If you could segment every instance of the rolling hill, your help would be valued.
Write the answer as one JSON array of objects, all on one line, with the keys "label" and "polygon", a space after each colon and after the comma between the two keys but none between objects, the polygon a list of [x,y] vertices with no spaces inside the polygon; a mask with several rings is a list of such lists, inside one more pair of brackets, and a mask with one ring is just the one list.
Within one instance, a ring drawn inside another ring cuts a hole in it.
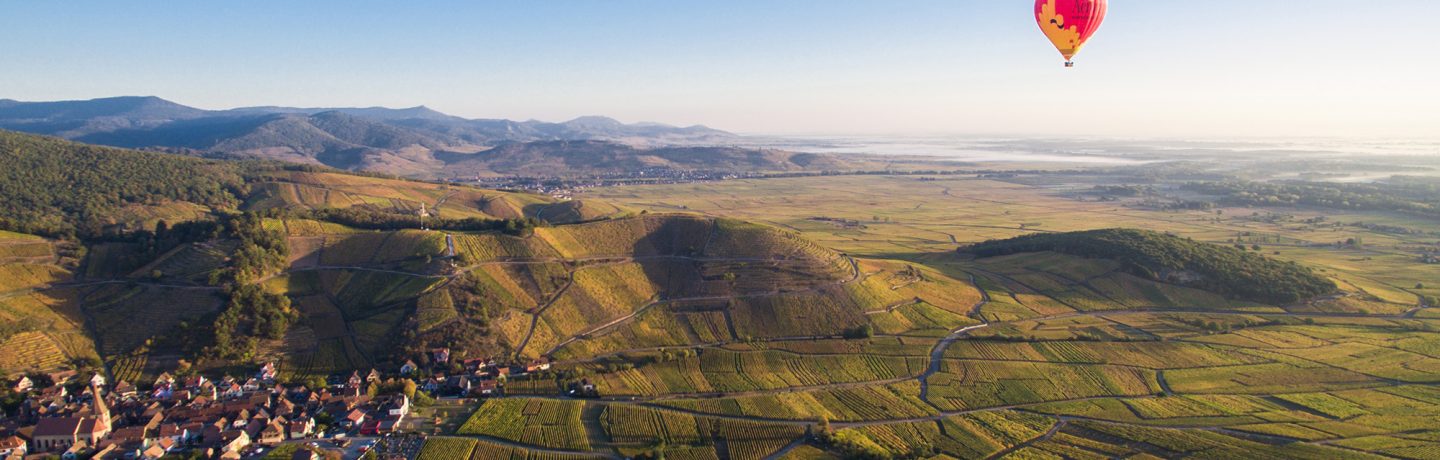
[{"label": "rolling hill", "polygon": [[1298,264],[1281,262],[1262,255],[1231,247],[1199,242],[1153,231],[1129,229],[1104,229],[1080,232],[1033,234],[1002,240],[987,241],[961,249],[981,257],[994,257],[1021,253],[1052,252],[1090,258],[1115,260],[1133,275],[1156,281],[1203,289],[1238,299],[1266,303],[1287,304],[1338,292],[1335,283]]},{"label": "rolling hill", "polygon": [[[626,124],[604,117],[583,117],[561,123],[459,118],[421,107],[403,109],[254,107],[225,110],[203,110],[152,97],[119,97],[84,101],[26,102],[0,99],[0,128],[56,136],[88,143],[214,156],[276,160],[418,177],[453,177],[450,161],[472,160],[460,168],[465,174],[516,174],[531,170],[558,175],[604,173],[612,170],[585,168],[586,161],[550,161],[549,165],[563,164],[567,169],[555,170],[516,167],[503,162],[477,161],[467,156],[498,146],[510,146],[500,156],[519,149],[553,153],[550,141],[596,141],[590,149],[609,148],[611,157],[630,157],[630,163],[643,164],[651,157],[670,157],[670,166],[688,169],[725,169],[736,155],[774,156],[765,152],[734,149],[697,149],[689,152],[686,146],[729,144],[738,138],[732,134],[700,126],[676,127],[653,123]],[[519,147],[534,142],[548,143],[531,148]],[[481,168],[492,162],[495,168]]]}]

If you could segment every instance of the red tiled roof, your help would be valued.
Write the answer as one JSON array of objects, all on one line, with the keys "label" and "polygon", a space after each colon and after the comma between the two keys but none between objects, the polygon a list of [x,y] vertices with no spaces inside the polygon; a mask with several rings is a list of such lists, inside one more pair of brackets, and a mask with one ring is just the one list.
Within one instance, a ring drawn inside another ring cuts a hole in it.
[{"label": "red tiled roof", "polygon": [[39,421],[31,437],[58,436],[73,436],[79,429],[83,419],[76,417],[64,417],[62,418],[44,418]]}]

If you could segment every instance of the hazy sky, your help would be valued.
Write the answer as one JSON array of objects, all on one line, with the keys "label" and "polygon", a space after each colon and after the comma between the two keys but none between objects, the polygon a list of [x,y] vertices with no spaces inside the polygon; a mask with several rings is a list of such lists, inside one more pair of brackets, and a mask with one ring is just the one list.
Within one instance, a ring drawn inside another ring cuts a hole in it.
[{"label": "hazy sky", "polygon": [[491,1],[42,1],[0,0],[0,98],[47,100],[150,94],[206,109],[258,105],[406,107],[420,104],[465,117],[559,120],[594,114],[634,121],[698,124],[747,133],[936,133],[1136,136],[1339,135],[1430,137],[1440,132],[1440,58],[1440,0],[1112,0],[1108,20],[1070,70],[1034,25],[1031,0],[851,1],[660,1],[595,0]]}]

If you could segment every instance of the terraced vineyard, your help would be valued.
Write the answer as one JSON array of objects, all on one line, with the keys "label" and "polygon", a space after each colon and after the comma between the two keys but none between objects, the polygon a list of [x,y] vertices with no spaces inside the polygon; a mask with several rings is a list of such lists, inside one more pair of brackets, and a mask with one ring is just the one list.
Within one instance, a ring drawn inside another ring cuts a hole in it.
[{"label": "terraced vineyard", "polygon": [[[99,358],[113,378],[143,382],[216,344],[211,323],[237,297],[225,276],[239,264],[265,265],[253,281],[267,294],[288,296],[273,313],[293,321],[274,335],[255,334],[253,360],[278,361],[286,384],[371,368],[390,370],[413,358],[432,371],[428,351],[448,346],[456,359],[488,358],[517,364],[548,357],[551,370],[506,377],[506,396],[487,399],[456,431],[431,438],[420,457],[546,459],[635,457],[694,459],[831,458],[1434,458],[1440,438],[1440,313],[1421,297],[1438,293],[1440,267],[1416,256],[1434,253],[1433,231],[1393,232],[1373,224],[1428,230],[1438,223],[1410,215],[1363,212],[1342,215],[1301,208],[1156,211],[1145,204],[1073,199],[1090,183],[1052,184],[1061,174],[1006,179],[864,175],[746,180],[602,189],[575,202],[451,185],[273,168],[248,171],[246,186],[221,192],[209,204],[228,212],[263,210],[275,247],[238,249],[242,236],[173,240],[133,235],[87,241],[82,251],[23,235],[0,235],[0,366],[8,374],[82,367]],[[1042,232],[1060,241],[1101,226],[1150,229],[1139,255],[1166,255],[1159,269],[1054,242],[1048,250],[989,256],[956,250],[968,244]],[[416,215],[421,206],[444,219],[553,216],[551,222],[509,221],[495,231],[439,231],[326,221],[324,210],[351,209],[397,219]],[[1300,280],[1321,297],[1267,304],[1265,294],[1235,286],[1245,272],[1206,281],[1218,264],[1167,259],[1175,254],[1217,258],[1267,272],[1269,284]],[[199,370],[218,374],[246,364],[207,356]],[[157,209],[122,218],[156,228]],[[165,216],[210,210],[179,202]],[[581,399],[567,390],[589,386],[599,396]]]}]

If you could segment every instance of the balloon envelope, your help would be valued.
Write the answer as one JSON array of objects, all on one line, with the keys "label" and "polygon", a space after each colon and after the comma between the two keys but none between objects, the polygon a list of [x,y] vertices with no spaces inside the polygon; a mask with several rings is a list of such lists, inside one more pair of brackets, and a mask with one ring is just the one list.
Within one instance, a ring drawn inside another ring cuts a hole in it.
[{"label": "balloon envelope", "polygon": [[1107,0],[1036,0],[1035,11],[1037,22],[1045,34],[1068,61],[1074,57],[1100,26],[1106,14]]}]

